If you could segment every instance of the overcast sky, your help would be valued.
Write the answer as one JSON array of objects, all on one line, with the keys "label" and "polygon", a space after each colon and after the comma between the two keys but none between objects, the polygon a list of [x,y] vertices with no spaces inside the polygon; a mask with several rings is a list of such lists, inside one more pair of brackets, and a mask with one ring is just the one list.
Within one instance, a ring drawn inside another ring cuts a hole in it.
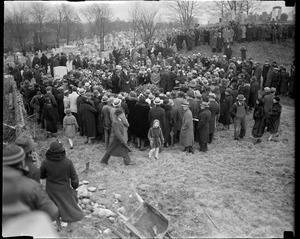
[{"label": "overcast sky", "polygon": [[[119,18],[122,20],[128,20],[129,18],[128,9],[131,4],[133,4],[132,1],[101,1],[101,3],[105,3],[109,5],[112,11],[113,19]],[[260,13],[264,11],[271,12],[274,6],[282,6],[282,12],[285,13],[291,12],[295,7],[285,7],[285,1],[264,1],[258,13]],[[73,5],[78,11],[82,8],[94,3],[96,1],[88,0],[90,1],[80,2],[57,1],[47,1],[42,3],[44,4],[53,5],[61,3],[67,3]],[[149,2],[141,2],[147,6],[152,5],[157,6],[160,8],[162,19],[167,19],[166,14],[164,14],[165,7],[163,9],[164,1],[155,1]],[[5,1],[5,7],[8,7],[22,3],[30,4],[30,1],[8,1],[10,2]],[[207,13],[201,17],[205,21],[211,18]],[[207,5],[208,1],[197,0],[203,2],[203,6]]]}]

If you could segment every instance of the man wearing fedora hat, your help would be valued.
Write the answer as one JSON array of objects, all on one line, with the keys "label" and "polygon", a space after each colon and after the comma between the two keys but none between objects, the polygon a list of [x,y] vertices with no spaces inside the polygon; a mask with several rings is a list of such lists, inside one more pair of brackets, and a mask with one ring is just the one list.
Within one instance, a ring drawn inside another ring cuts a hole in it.
[{"label": "man wearing fedora hat", "polygon": [[184,111],[183,115],[181,128],[180,133],[180,144],[184,147],[183,151],[185,152],[192,153],[193,155],[194,151],[193,147],[194,143],[194,135],[193,116],[191,111],[189,108],[189,102],[186,100],[185,99],[182,103],[183,111]]},{"label": "man wearing fedora hat", "polygon": [[209,109],[209,103],[204,101],[204,102],[201,103],[200,108],[201,108],[200,112],[198,116],[197,133],[197,140],[199,143],[200,149],[198,149],[202,152],[206,152],[208,150],[207,145],[207,144],[209,141],[209,128],[210,123],[211,113]]},{"label": "man wearing fedora hat", "polygon": [[159,97],[156,97],[154,101],[153,102],[155,106],[156,107],[151,108],[149,112],[149,124],[152,125],[153,125],[153,121],[156,119],[158,119],[161,124],[162,132],[165,132],[166,123],[165,114],[165,110],[161,107],[162,101]]},{"label": "man wearing fedora hat", "polygon": [[15,143],[16,144],[21,147],[22,147],[25,153],[25,163],[28,168],[28,172],[27,177],[32,179],[40,183],[40,174],[39,170],[35,164],[34,165],[33,151],[34,151],[37,144],[32,141],[29,137],[25,136],[18,136],[20,137],[16,138]]},{"label": "man wearing fedora hat", "polygon": [[246,116],[247,108],[248,108],[245,102],[246,98],[241,94],[239,94],[237,98],[237,102],[235,102],[232,106],[230,110],[231,117],[233,118],[234,124],[234,139],[237,140],[244,138],[244,137],[246,133]]},{"label": "man wearing fedora hat", "polygon": [[[26,167],[25,160],[25,153],[23,149],[15,144],[10,144],[8,145],[4,145],[3,150],[3,166],[15,171],[19,174],[21,174],[20,178],[17,182],[16,188],[14,188],[18,193],[21,202],[27,206],[31,210],[40,210],[45,212],[49,215],[52,220],[56,220],[59,215],[58,209],[54,202],[50,198],[46,192],[43,188],[42,185],[24,175],[28,172]],[[13,208],[16,210],[18,208]]]},{"label": "man wearing fedora hat", "polygon": [[209,122],[209,138],[208,143],[212,143],[213,137],[215,130],[217,120],[219,116],[220,111],[220,107],[216,100],[216,94],[214,93],[210,93],[208,96],[209,103],[208,101],[209,106],[209,110],[211,114]]},{"label": "man wearing fedora hat", "polygon": [[269,113],[272,109],[273,102],[274,96],[272,93],[270,88],[269,87],[265,87],[264,90],[263,100],[264,114],[265,114],[266,122],[267,132],[269,132]]}]

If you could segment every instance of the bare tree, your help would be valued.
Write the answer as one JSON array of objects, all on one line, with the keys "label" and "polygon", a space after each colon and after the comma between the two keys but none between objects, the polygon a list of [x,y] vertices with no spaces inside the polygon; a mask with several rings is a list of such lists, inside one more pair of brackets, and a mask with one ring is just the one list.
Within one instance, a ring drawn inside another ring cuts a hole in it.
[{"label": "bare tree", "polygon": [[55,12],[52,16],[52,20],[53,26],[56,31],[56,46],[59,47],[59,41],[61,34],[61,32],[63,24],[64,15],[63,11],[62,4],[56,4],[55,7]]},{"label": "bare tree", "polygon": [[241,5],[242,10],[246,12],[247,15],[256,13],[257,9],[258,11],[262,4],[262,2],[261,1],[253,0],[243,0],[241,1],[242,7]]},{"label": "bare tree", "polygon": [[133,28],[137,30],[142,40],[148,44],[152,41],[158,28],[158,23],[160,19],[159,12],[158,8],[153,6],[153,4],[144,2],[136,2],[132,4],[128,10],[131,17],[131,21],[133,25]]},{"label": "bare tree", "polygon": [[107,4],[97,3],[95,3],[90,6],[89,6],[85,9],[84,9],[82,13],[84,14],[90,25],[92,34],[95,33],[98,37],[100,41],[100,50],[104,50],[104,40],[105,36],[109,33],[110,29],[111,17],[112,15],[111,10]]},{"label": "bare tree", "polygon": [[62,5],[63,19],[64,22],[66,27],[66,40],[67,45],[69,44],[71,33],[74,27],[74,24],[79,21],[81,21],[79,17],[75,11],[74,7],[72,5],[63,3],[65,4],[60,4]]},{"label": "bare tree", "polygon": [[38,25],[38,35],[40,47],[41,50],[43,50],[43,38],[45,37],[44,30],[45,30],[44,28],[45,22],[49,20],[50,14],[50,10],[49,6],[43,3],[39,2],[32,2],[30,6],[30,15],[32,16],[34,23],[35,21]]},{"label": "bare tree", "polygon": [[7,36],[14,40],[18,49],[22,52],[25,57],[26,53],[26,49],[30,43],[30,34],[29,19],[27,7],[23,4],[17,9],[14,5],[11,10],[7,9],[5,9],[4,21],[4,34],[5,38]]},{"label": "bare tree", "polygon": [[174,20],[179,19],[182,28],[188,29],[192,27],[192,26],[195,22],[195,18],[201,15],[201,14],[203,10],[201,7],[202,2],[196,1],[176,1],[172,2],[168,2],[166,6],[169,10],[169,14],[173,19]]},{"label": "bare tree", "polygon": [[82,14],[88,22],[88,24],[90,29],[89,33],[90,31],[90,37],[94,37],[92,36],[96,35],[95,25],[94,22],[93,9],[89,7],[85,7],[87,8],[83,8],[81,11]]}]

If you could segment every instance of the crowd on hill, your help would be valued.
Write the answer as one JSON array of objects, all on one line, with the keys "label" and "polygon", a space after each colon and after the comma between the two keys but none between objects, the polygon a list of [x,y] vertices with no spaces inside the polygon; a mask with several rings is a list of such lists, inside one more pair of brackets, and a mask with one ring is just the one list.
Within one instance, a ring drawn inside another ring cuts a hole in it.
[{"label": "crowd on hill", "polygon": [[273,43],[284,43],[287,39],[294,38],[295,27],[294,24],[276,23],[263,23],[259,24],[255,23],[240,24],[240,23],[234,21],[230,21],[228,24],[219,26],[206,27],[202,27],[196,26],[195,28],[186,30],[179,31],[175,30],[170,34],[167,37],[166,41],[169,46],[171,46],[174,51],[180,50],[191,51],[196,47],[200,45],[210,45],[213,52],[215,49],[219,49],[216,51],[222,51],[227,44],[231,44],[231,45],[235,42],[241,43],[241,42],[264,41],[269,41]]},{"label": "crowd on hill", "polygon": [[[200,128],[198,123],[201,111],[201,106],[205,105],[213,111],[209,118],[209,143],[212,139],[216,122],[223,124],[225,129],[234,122],[235,114],[232,107],[238,97],[243,98],[248,110],[256,108],[260,90],[264,90],[267,95],[271,91],[277,95],[294,97],[294,64],[289,74],[285,67],[277,65],[275,61],[262,63],[257,62],[252,59],[244,59],[233,57],[229,58],[225,55],[221,57],[196,54],[187,57],[177,54],[172,57],[165,57],[156,49],[149,51],[145,48],[136,50],[138,58],[136,60],[130,51],[115,49],[112,53],[110,59],[103,59],[96,62],[86,57],[82,59],[78,54],[74,59],[68,58],[63,54],[47,60],[68,67],[68,74],[61,79],[56,79],[50,74],[53,70],[50,62],[50,72],[46,72],[41,60],[36,55],[30,67],[25,64],[24,69],[10,68],[10,74],[14,75],[24,99],[24,104],[29,115],[35,114],[38,122],[50,135],[55,134],[60,127],[64,126],[64,120],[67,108],[75,117],[80,135],[87,137],[87,143],[91,143],[97,139],[105,141],[107,147],[109,143],[109,135],[113,119],[108,113],[112,108],[123,108],[127,121],[126,142],[132,142],[141,149],[148,140],[148,131],[155,119],[159,119],[164,137],[164,143],[166,147],[180,141],[183,146],[188,147],[201,138],[202,133],[197,132]],[[183,102],[188,105],[191,112],[190,122],[193,126],[193,134],[183,137],[183,116],[184,118]],[[273,101],[269,100],[265,109],[265,115],[268,115]],[[184,137],[189,143],[181,142]],[[238,125],[234,124],[234,128],[238,130]],[[216,109],[212,109],[214,104]]]},{"label": "crowd on hill", "polygon": [[[208,151],[208,145],[213,142],[215,132],[223,126],[222,130],[228,131],[231,125],[234,129],[232,140],[242,140],[246,135],[246,116],[251,114],[254,121],[251,133],[254,139],[253,144],[261,142],[262,136],[268,131],[268,140],[272,140],[279,135],[279,128],[282,109],[280,99],[287,96],[294,98],[295,66],[292,62],[290,71],[273,61],[258,62],[251,58],[246,57],[245,49],[241,49],[241,57],[235,58],[225,48],[223,56],[194,54],[187,57],[170,50],[167,43],[157,43],[150,47],[144,46],[134,49],[123,47],[119,49],[115,48],[107,58],[96,59],[78,55],[53,54],[49,60],[44,53],[40,59],[36,53],[32,61],[28,58],[25,64],[17,63],[13,66],[5,66],[4,71],[13,76],[22,95],[27,114],[34,117],[40,128],[45,129],[48,137],[56,137],[58,130],[63,130],[64,135],[68,138],[70,149],[75,148],[73,140],[77,133],[82,137],[86,137],[86,144],[103,143],[106,151],[100,163],[107,164],[111,155],[123,158],[125,166],[134,164],[129,155],[130,147],[134,146],[142,151],[150,148],[148,156],[159,161],[159,152],[165,148],[179,144],[184,152],[194,153],[196,141],[199,145],[199,150],[204,153]],[[42,210],[45,214],[33,215],[43,232],[50,237],[56,236],[49,218],[56,220],[58,230],[61,230],[61,220],[68,223],[68,231],[72,230],[72,223],[81,220],[84,216],[73,192],[79,185],[79,179],[73,164],[66,156],[66,152],[61,142],[56,140],[51,143],[40,170],[34,164],[33,153],[35,146],[32,140],[20,137],[11,145],[5,146],[3,152],[4,207],[5,235],[16,232],[14,214],[27,213],[31,210]],[[61,78],[53,75],[55,66],[65,66],[68,73]],[[19,223],[32,221],[31,215],[26,214]],[[40,179],[46,179],[46,193],[40,184]],[[23,232],[32,228],[27,224],[17,230]],[[234,36],[224,42],[230,42],[240,39]],[[18,193],[10,189],[17,187]],[[85,170],[89,171],[89,161]]]}]

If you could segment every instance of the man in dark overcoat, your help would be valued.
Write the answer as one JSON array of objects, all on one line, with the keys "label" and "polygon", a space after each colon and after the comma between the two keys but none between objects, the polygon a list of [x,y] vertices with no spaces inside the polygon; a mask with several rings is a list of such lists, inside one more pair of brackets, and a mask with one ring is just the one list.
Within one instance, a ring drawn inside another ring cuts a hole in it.
[{"label": "man in dark overcoat", "polygon": [[125,132],[124,127],[125,127],[122,122],[121,115],[125,113],[123,111],[121,108],[117,108],[114,114],[115,119],[112,122],[112,128],[113,136],[105,153],[105,154],[100,162],[107,165],[108,161],[111,156],[122,157],[125,165],[132,165],[132,163],[129,155],[128,154],[129,150],[124,139],[125,138],[124,136]]},{"label": "man in dark overcoat", "polygon": [[157,119],[161,122],[160,123],[161,126],[163,133],[165,128],[166,123],[165,114],[165,110],[160,106],[162,103],[162,101],[158,96],[153,102],[155,106],[151,109],[150,110],[149,114],[149,118],[148,120],[151,126],[152,124],[153,126],[153,122],[156,118]]},{"label": "man in dark overcoat", "polygon": [[206,152],[208,150],[207,145],[207,144],[209,140],[209,128],[211,113],[209,109],[209,103],[207,102],[202,102],[202,103],[200,106],[201,110],[198,117],[197,132],[197,138],[200,148],[199,150],[202,152]]},{"label": "man in dark overcoat", "polygon": [[208,96],[209,100],[209,109],[211,113],[211,116],[209,122],[209,136],[208,143],[212,143],[213,137],[215,130],[217,120],[219,116],[220,110],[220,106],[216,100],[216,96],[214,93],[210,93]]}]

